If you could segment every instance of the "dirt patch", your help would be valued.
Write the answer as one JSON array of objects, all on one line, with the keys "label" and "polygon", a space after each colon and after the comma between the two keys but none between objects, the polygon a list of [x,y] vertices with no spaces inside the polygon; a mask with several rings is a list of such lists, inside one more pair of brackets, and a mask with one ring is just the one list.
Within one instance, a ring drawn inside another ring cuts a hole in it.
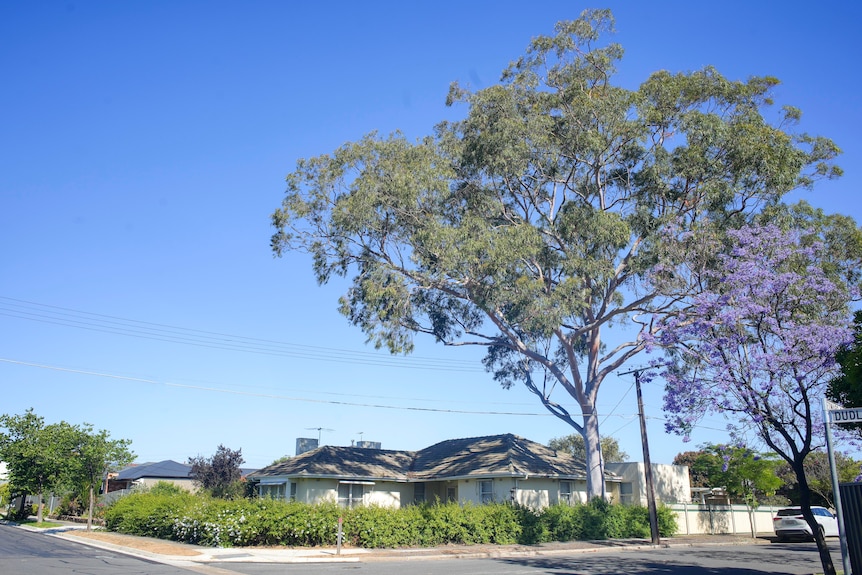
[{"label": "dirt patch", "polygon": [[103,531],[83,531],[76,530],[67,532],[66,535],[90,539],[121,546],[163,555],[182,556],[196,556],[202,553],[190,546],[175,542]]}]

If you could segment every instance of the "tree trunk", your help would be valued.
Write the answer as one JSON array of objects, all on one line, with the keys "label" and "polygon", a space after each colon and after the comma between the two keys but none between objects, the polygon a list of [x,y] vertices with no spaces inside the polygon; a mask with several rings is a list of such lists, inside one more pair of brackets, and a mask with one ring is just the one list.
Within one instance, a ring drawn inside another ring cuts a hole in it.
[{"label": "tree trunk", "polygon": [[793,467],[797,478],[800,498],[800,505],[802,513],[812,532],[817,546],[822,566],[824,571],[824,575],[836,575],[836,571],[831,556],[828,546],[818,524],[815,519],[811,509],[811,491],[806,478],[803,466],[804,458],[800,458],[798,461],[794,461]]},{"label": "tree trunk", "polygon": [[598,419],[594,406],[583,408],[583,421],[585,448],[585,458],[587,481],[587,497],[588,501],[598,497],[607,500],[606,488],[604,478],[604,469],[600,441]]},{"label": "tree trunk", "polygon": [[755,511],[755,509],[750,504],[746,504],[747,509],[749,518],[751,533],[753,539],[756,539]]},{"label": "tree trunk", "polygon": [[37,511],[37,523],[43,523],[43,491],[40,485],[38,496]]},{"label": "tree trunk", "polygon": [[89,489],[89,505],[87,523],[87,531],[90,531],[92,528],[92,523],[94,504],[94,488],[91,482]]}]

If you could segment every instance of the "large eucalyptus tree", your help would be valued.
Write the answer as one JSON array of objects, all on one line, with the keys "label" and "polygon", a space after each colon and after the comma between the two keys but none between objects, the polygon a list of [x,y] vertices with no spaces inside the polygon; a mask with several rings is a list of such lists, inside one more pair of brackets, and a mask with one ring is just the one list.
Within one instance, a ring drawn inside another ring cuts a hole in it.
[{"label": "large eucalyptus tree", "polygon": [[[412,143],[400,134],[383,137],[372,134],[327,154],[298,162],[290,176],[283,204],[272,216],[274,253],[297,249],[310,251],[317,280],[325,284],[334,274],[349,277],[353,283],[341,300],[341,312],[377,345],[398,354],[411,352],[415,333],[429,334],[445,345],[486,346],[485,366],[505,388],[522,383],[555,415],[585,437],[589,497],[605,495],[596,400],[606,377],[645,348],[641,333],[655,330],[655,317],[675,308],[691,290],[690,275],[678,272],[682,261],[706,266],[711,258],[702,237],[716,239],[792,189],[810,184],[814,177],[838,174],[829,161],[839,152],[830,141],[791,132],[799,111],[767,112],[776,80],[765,76],[732,82],[711,68],[688,73],[655,72],[636,90],[614,84],[615,64],[622,58],[623,48],[600,37],[614,28],[610,11],[587,11],[577,20],[558,23],[555,35],[535,37],[525,55],[506,68],[499,84],[473,93],[453,84],[448,103],[467,106],[464,120],[440,123],[434,135]],[[603,334],[612,329],[620,331],[612,347],[603,345]]]}]

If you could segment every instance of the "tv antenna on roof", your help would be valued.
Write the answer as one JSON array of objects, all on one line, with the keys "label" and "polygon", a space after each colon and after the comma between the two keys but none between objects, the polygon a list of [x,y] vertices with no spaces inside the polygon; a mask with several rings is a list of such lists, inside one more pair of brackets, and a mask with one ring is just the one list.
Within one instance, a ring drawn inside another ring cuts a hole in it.
[{"label": "tv antenna on roof", "polygon": [[318,446],[320,446],[321,440],[321,432],[324,431],[331,432],[335,431],[334,429],[319,427],[312,427],[308,428],[304,428],[307,430],[317,430],[318,432]]}]

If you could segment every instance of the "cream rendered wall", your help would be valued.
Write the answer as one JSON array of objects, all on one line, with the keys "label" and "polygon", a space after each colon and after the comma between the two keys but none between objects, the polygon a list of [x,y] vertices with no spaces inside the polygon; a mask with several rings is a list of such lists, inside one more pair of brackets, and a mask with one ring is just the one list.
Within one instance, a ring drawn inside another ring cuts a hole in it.
[{"label": "cream rendered wall", "polygon": [[324,479],[297,479],[296,501],[312,504],[327,502],[337,502],[337,481]]},{"label": "cream rendered wall", "polygon": [[150,488],[161,482],[173,484],[186,490],[192,492],[196,492],[198,488],[194,481],[190,479],[170,479],[148,478],[142,478],[134,481],[134,485],[143,487]]},{"label": "cream rendered wall", "polygon": [[515,502],[535,510],[542,509],[559,501],[559,481],[550,479],[519,479],[517,483],[515,494]]},{"label": "cream rendered wall", "polygon": [[[691,492],[688,466],[661,464],[651,464],[656,500],[663,503],[689,502],[691,498]],[[647,504],[645,469],[643,462],[628,462],[626,463],[609,463],[605,464],[606,469],[621,476],[623,482],[632,483],[632,504],[644,506]],[[619,491],[614,500],[619,501]]]},{"label": "cream rendered wall", "polygon": [[[363,505],[375,505],[383,507],[399,507],[403,504],[412,503],[413,491],[411,485],[405,483],[387,482],[375,482],[375,485],[364,485]],[[297,479],[296,501],[313,504],[325,502],[337,502],[339,481],[327,479]]]},{"label": "cream rendered wall", "polygon": [[413,503],[413,484],[390,482],[377,482],[372,486],[367,486],[363,498],[364,505],[375,505],[383,507],[396,508]]}]

